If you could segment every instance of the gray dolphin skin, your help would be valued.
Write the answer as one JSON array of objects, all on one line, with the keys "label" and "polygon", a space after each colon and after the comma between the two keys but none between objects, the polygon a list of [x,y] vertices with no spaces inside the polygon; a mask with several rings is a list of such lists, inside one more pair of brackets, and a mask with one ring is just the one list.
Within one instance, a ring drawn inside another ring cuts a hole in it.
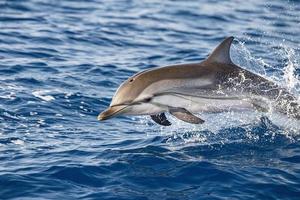
[{"label": "gray dolphin skin", "polygon": [[189,123],[196,124],[200,124],[206,122],[202,118],[194,115],[193,113],[215,113],[227,111],[241,111],[251,109],[266,113],[272,109],[284,114],[291,118],[300,119],[300,108],[296,98],[285,89],[266,79],[242,68],[236,65],[231,61],[230,54],[230,47],[234,38],[229,36],[202,62],[190,64],[181,64],[151,69],[137,73],[121,84],[112,99],[110,106],[104,111],[98,115],[98,120],[106,120],[121,115],[150,115],[153,121],[164,126],[172,125],[166,117],[165,113],[168,112],[176,118]]}]

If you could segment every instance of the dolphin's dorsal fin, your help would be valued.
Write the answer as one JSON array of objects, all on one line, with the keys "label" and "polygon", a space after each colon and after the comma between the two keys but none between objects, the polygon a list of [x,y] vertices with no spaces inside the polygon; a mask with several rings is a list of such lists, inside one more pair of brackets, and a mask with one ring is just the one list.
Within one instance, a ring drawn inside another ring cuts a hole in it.
[{"label": "dolphin's dorsal fin", "polygon": [[232,64],[232,62],[230,56],[230,47],[234,38],[234,37],[231,36],[224,39],[214,50],[205,61],[211,63],[217,63]]}]

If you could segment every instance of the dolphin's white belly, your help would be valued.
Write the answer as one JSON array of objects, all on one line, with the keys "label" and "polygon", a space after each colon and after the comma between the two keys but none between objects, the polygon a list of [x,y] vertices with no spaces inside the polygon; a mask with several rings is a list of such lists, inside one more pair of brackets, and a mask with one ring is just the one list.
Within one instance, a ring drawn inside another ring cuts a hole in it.
[{"label": "dolphin's white belly", "polygon": [[188,111],[190,106],[190,111],[195,112],[215,112],[234,111],[240,111],[253,109],[253,105],[248,101],[244,100],[225,100],[207,99],[197,99],[198,101],[198,103],[191,103],[193,104],[188,107],[187,106]]},{"label": "dolphin's white belly", "polygon": [[235,111],[240,111],[245,110],[254,109],[252,104],[249,100],[245,99],[223,98],[212,98],[206,97],[208,98],[198,97],[186,96],[162,95],[164,96],[155,97],[152,101],[153,103],[157,105],[161,105],[163,107],[175,107],[185,108],[190,111],[195,113],[200,112],[214,112]]}]

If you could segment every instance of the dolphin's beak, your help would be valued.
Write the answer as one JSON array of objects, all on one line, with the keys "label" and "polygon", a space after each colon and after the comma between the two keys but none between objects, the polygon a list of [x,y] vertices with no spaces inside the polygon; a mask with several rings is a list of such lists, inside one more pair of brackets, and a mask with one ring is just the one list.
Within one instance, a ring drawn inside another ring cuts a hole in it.
[{"label": "dolphin's beak", "polygon": [[99,114],[97,118],[99,121],[106,120],[115,116],[121,112],[121,111],[127,107],[126,105],[120,105],[118,106],[111,106],[109,107],[105,110]]}]

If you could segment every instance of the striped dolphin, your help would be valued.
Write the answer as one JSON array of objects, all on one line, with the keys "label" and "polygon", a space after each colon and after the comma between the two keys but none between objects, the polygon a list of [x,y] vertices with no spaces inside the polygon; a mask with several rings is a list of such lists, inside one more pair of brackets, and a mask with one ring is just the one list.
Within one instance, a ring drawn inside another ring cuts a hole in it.
[{"label": "striped dolphin", "polygon": [[167,126],[171,125],[164,112],[168,112],[176,118],[189,123],[197,124],[204,123],[204,119],[194,115],[193,113],[212,112],[219,112],[235,110],[252,109],[261,111],[276,110],[293,118],[300,119],[300,108],[296,98],[285,89],[266,79],[242,68],[234,64],[230,57],[230,47],[234,38],[228,37],[218,45],[212,53],[202,62],[190,64],[182,64],[150,69],[136,74],[131,77],[120,85],[112,99],[110,106],[104,111],[98,115],[98,120],[105,120],[120,115],[150,115],[153,121],[161,125]]}]

